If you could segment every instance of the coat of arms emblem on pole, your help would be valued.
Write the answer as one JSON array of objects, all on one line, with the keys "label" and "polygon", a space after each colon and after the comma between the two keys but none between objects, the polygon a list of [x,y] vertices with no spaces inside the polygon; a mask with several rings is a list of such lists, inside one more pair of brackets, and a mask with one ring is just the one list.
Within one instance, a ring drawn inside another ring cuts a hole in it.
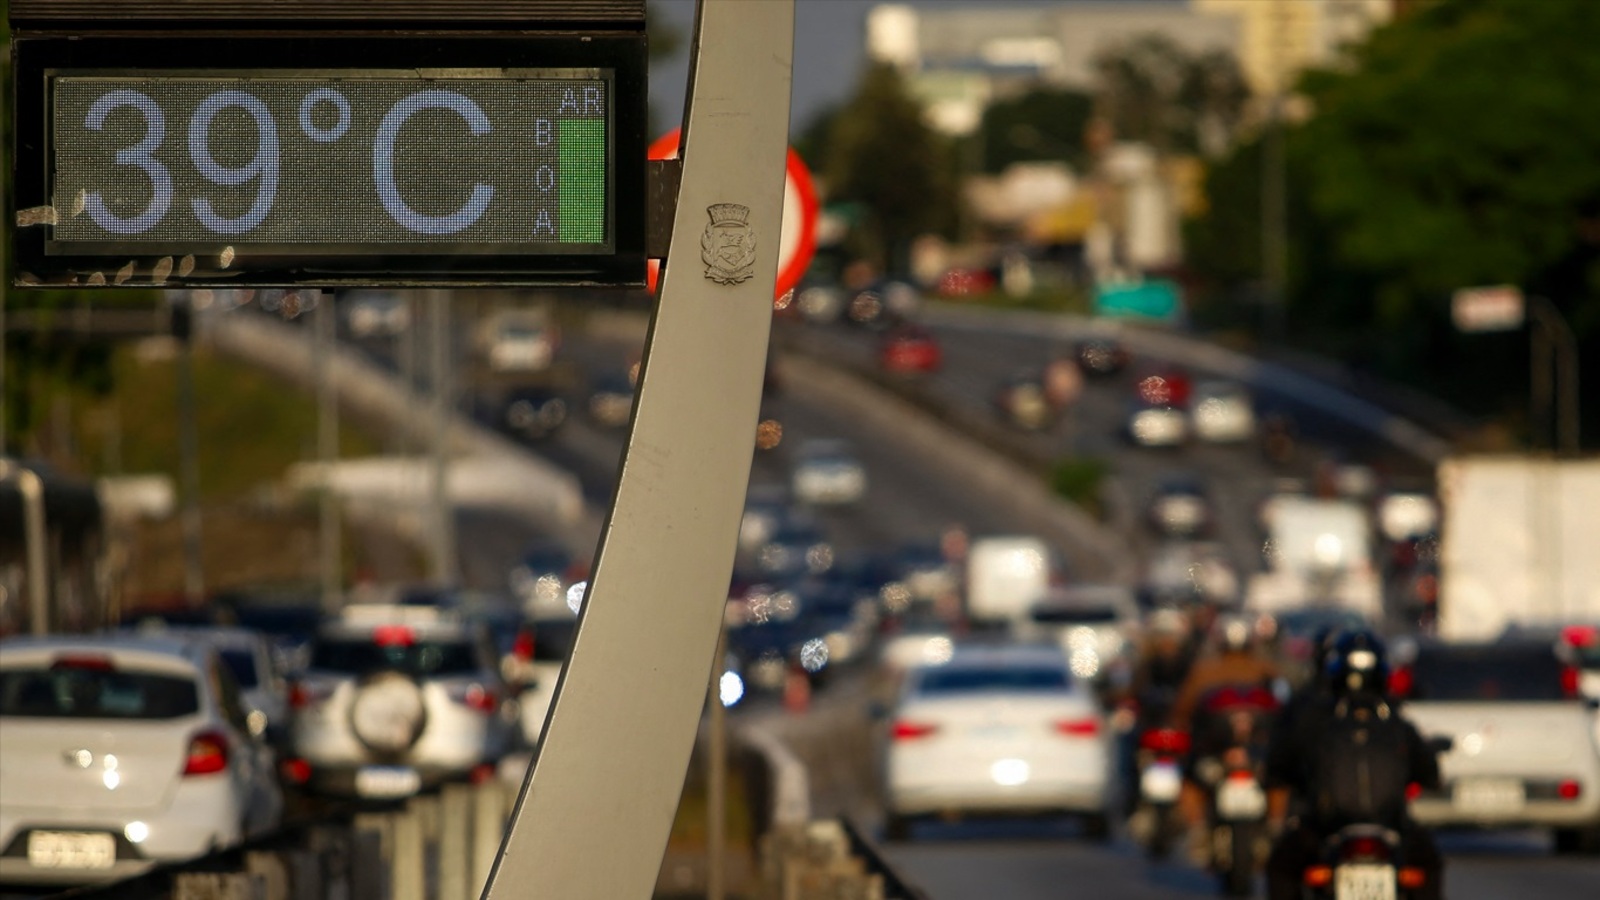
[{"label": "coat of arms emblem on pole", "polygon": [[710,219],[702,235],[702,259],[706,266],[705,277],[717,283],[729,285],[740,283],[752,277],[756,246],[756,236],[748,223],[749,207],[731,203],[717,203],[706,208]]}]

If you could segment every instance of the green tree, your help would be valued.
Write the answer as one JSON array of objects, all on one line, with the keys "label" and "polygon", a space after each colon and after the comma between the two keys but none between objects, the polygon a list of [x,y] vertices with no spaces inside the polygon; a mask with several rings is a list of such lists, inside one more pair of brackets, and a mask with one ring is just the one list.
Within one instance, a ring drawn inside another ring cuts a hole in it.
[{"label": "green tree", "polygon": [[892,67],[877,64],[866,71],[854,95],[839,112],[830,131],[824,172],[832,201],[859,203],[865,211],[857,251],[890,270],[903,270],[912,239],[923,233],[950,229],[956,207],[956,177],[948,143],[923,121],[921,107],[908,93],[898,73]]},{"label": "green tree", "polygon": [[1063,161],[1081,170],[1085,167],[1086,153],[1083,143],[1084,133],[1093,113],[1093,99],[1087,94],[1071,90],[1039,87],[1015,97],[994,101],[985,111],[979,131],[982,148],[983,171],[993,174],[1000,173],[1014,163],[1040,160]]},{"label": "green tree", "polygon": [[1145,142],[1166,153],[1220,155],[1231,145],[1244,116],[1250,92],[1235,58],[1225,51],[1192,53],[1165,36],[1150,33],[1100,53],[1094,61],[1098,85],[1094,99],[1097,113],[1109,122],[1119,139]]},{"label": "green tree", "polygon": [[[1515,414],[1527,400],[1526,341],[1506,336],[1459,335],[1451,329],[1448,308],[1451,291],[1470,284],[1511,283],[1554,300],[1578,334],[1587,360],[1600,359],[1600,165],[1600,103],[1593,94],[1600,77],[1600,4],[1585,0],[1440,0],[1377,31],[1336,71],[1310,73],[1300,84],[1314,115],[1288,135],[1291,235],[1290,330],[1298,339],[1438,392],[1472,410]],[[1259,252],[1259,159],[1248,145],[1210,173],[1210,213],[1191,230],[1192,260],[1224,290],[1252,279],[1247,256]],[[1598,396],[1600,366],[1589,364],[1583,395]]]}]

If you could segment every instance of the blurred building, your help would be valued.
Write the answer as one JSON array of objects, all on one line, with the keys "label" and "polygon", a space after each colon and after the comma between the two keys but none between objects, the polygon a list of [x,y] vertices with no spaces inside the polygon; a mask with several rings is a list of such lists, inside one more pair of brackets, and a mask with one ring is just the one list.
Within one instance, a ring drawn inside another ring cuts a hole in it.
[{"label": "blurred building", "polygon": [[1193,9],[1199,13],[1238,21],[1240,38],[1234,50],[1252,90],[1259,96],[1269,96],[1288,87],[1295,74],[1305,69],[1335,63],[1342,48],[1362,40],[1375,28],[1393,19],[1403,0],[1192,0]]},{"label": "blurred building", "polygon": [[1041,84],[1088,91],[1094,86],[1094,60],[1102,52],[1145,35],[1158,34],[1189,51],[1235,50],[1240,43],[1241,20],[1233,15],[1211,15],[1182,0],[1147,0],[1135,3],[1106,0],[1079,0],[1048,8],[1005,8],[1001,3],[975,2],[968,8],[921,10],[898,4],[879,5],[869,13],[866,32],[868,57],[897,66],[926,107],[930,124],[948,134],[967,134],[977,128],[988,102]]}]

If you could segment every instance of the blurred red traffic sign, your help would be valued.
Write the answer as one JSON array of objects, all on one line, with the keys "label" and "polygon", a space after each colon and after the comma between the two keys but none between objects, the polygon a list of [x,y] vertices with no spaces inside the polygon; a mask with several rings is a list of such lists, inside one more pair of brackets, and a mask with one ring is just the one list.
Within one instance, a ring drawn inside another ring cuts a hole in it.
[{"label": "blurred red traffic sign", "polygon": [[[774,298],[779,299],[796,287],[815,254],[819,207],[810,171],[794,149],[790,148],[787,154],[783,217],[780,238],[780,253]],[[648,149],[648,158],[652,160],[676,159],[678,155],[680,130],[674,129],[652,143]],[[652,291],[657,289],[660,261],[652,259],[648,261],[647,284]]]}]

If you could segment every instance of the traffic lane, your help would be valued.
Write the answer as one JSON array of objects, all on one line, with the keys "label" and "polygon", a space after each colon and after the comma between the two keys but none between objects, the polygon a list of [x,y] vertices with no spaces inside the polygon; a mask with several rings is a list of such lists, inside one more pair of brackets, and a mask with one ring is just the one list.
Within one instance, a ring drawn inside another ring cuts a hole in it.
[{"label": "traffic lane", "polygon": [[515,512],[497,508],[464,506],[456,508],[454,515],[457,561],[461,585],[470,589],[504,593],[509,589],[508,577],[511,569],[519,562],[529,546],[547,535],[538,525]]},{"label": "traffic lane", "polygon": [[[1068,885],[1072,895],[1138,900],[1217,895],[1215,880],[1207,873],[1176,859],[1157,864],[1144,859],[1137,848],[1124,842],[1102,847],[1082,842],[1070,820],[1026,822],[956,824],[930,823],[919,826],[910,842],[881,844],[888,859],[934,900],[987,900],[994,897],[1022,900],[1062,897]],[[1490,832],[1475,834],[1442,834],[1439,839],[1446,856],[1445,889],[1451,900],[1503,900],[1508,897],[1535,896],[1545,900],[1585,900],[1595,896],[1600,882],[1600,858],[1550,856],[1548,840],[1541,835],[1517,832]]]},{"label": "traffic lane", "polygon": [[922,888],[932,900],[1029,900],[1033,898],[1092,897],[1119,900],[1180,900],[1218,896],[1215,880],[1202,871],[1173,861],[1153,865],[1141,857],[1136,847],[1122,842],[1102,846],[1082,841],[1070,820],[949,825],[935,822],[917,827],[913,841],[881,845],[888,859],[912,882]]}]

